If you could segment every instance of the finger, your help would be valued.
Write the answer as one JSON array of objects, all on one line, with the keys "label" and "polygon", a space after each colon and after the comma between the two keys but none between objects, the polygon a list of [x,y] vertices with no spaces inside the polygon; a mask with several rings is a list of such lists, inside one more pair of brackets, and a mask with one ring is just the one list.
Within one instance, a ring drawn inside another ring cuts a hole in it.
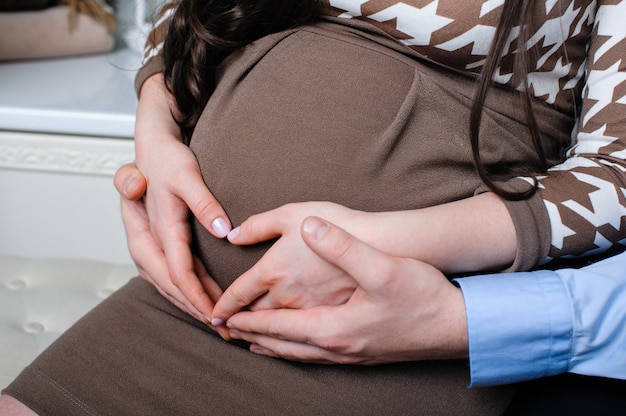
[{"label": "finger", "polygon": [[169,275],[163,252],[158,250],[144,250],[143,255],[142,262],[150,265],[150,269],[144,268],[138,266],[139,273],[142,278],[152,284],[162,296],[173,304],[179,309],[193,316],[198,320],[210,325],[208,315],[199,311],[183,294],[171,281]]},{"label": "finger", "polygon": [[234,281],[224,292],[218,301],[217,301],[213,310],[212,321],[213,325],[219,325],[227,320],[234,314],[240,311],[251,304],[258,298],[269,292],[269,288],[263,282],[263,266],[258,262],[254,267],[247,271]]},{"label": "finger", "polygon": [[219,300],[223,293],[222,289],[217,283],[209,274],[206,269],[206,268],[200,259],[194,256],[194,266],[195,274],[197,275],[213,303],[215,303]]},{"label": "finger", "polygon": [[153,266],[162,266],[157,270],[153,268],[149,270],[138,267],[139,275],[145,280],[154,286],[161,296],[162,296],[179,309],[184,312],[192,316],[199,321],[204,323],[216,331],[224,338],[229,337],[229,333],[227,328],[214,328],[211,324],[208,316],[196,309],[183,295],[180,291],[169,279],[169,275],[166,274],[165,278],[153,277],[163,273],[163,270],[167,270],[166,264],[162,253],[160,256],[151,256],[156,261],[149,263]]},{"label": "finger", "polygon": [[130,163],[122,166],[116,171],[114,178],[114,184],[117,190],[125,199],[132,200],[137,200],[145,195],[147,187],[147,183],[145,178],[138,169],[134,163]]},{"label": "finger", "polygon": [[235,330],[231,330],[230,335],[232,339],[244,340],[251,343],[250,351],[257,354],[270,357],[287,359],[288,360],[314,364],[353,364],[357,362],[355,358],[347,356],[343,356],[313,345],[275,338],[266,335],[242,332]]},{"label": "finger", "polygon": [[171,234],[162,239],[164,246],[164,251],[170,278],[174,286],[176,286],[184,298],[196,309],[202,314],[208,317],[212,315],[214,304],[199,278],[195,272],[194,258],[190,249],[191,233],[186,223],[170,227]]},{"label": "finger", "polygon": [[129,251],[141,277],[150,283],[167,299],[180,309],[194,316],[201,321],[208,323],[208,319],[193,306],[172,283],[169,277],[167,264],[164,253],[156,244],[147,222],[147,216],[143,203],[139,201],[132,201],[122,200],[121,208],[128,240]]},{"label": "finger", "polygon": [[[179,309],[201,320],[201,314],[188,304],[183,303],[179,299],[175,294],[181,293],[174,287],[168,290],[164,289],[158,284],[156,279],[151,276],[156,275],[139,266],[137,268],[141,278],[151,284],[159,293],[162,296]],[[182,295],[178,297],[182,299]]]},{"label": "finger", "polygon": [[[206,292],[214,305],[219,300],[223,293],[222,289],[212,277],[210,276],[201,260],[194,256],[194,267],[196,275],[198,276]],[[203,316],[202,321],[206,323],[222,337],[226,340],[230,340],[230,331],[223,325],[217,325],[219,326],[212,325],[208,316]]]},{"label": "finger", "polygon": [[226,323],[228,328],[242,333],[259,334],[274,338],[305,344],[317,345],[314,339],[325,333],[329,326],[333,326],[333,316],[331,307],[322,306],[308,309],[278,309],[240,312],[232,316]]},{"label": "finger", "polygon": [[[143,213],[145,217],[144,226],[145,240],[155,245],[154,251],[164,252],[166,265],[154,280],[156,285],[192,309],[199,311],[201,315],[211,316],[212,312],[213,302],[204,289],[203,285],[195,274],[193,257],[190,250],[191,238],[191,232],[188,220],[188,210],[184,202],[174,195],[168,194],[156,197],[153,193],[145,198],[145,208]],[[167,218],[168,222],[152,222],[149,218]],[[175,286],[176,292],[172,293]]]},{"label": "finger", "polygon": [[268,211],[254,215],[245,220],[241,225],[233,230],[228,236],[228,240],[232,243],[238,245],[250,245],[266,241],[280,237],[283,233],[283,216],[281,208]]},{"label": "finger", "polygon": [[308,217],[303,221],[301,230],[302,236],[307,245],[320,257],[352,276],[365,291],[376,293],[377,286],[380,276],[386,276],[393,272],[393,266],[390,262],[391,257],[364,243],[342,229],[316,217]]},{"label": "finger", "polygon": [[213,235],[218,238],[225,238],[231,230],[232,226],[226,213],[221,205],[209,190],[203,180],[199,170],[185,170],[182,180],[185,185],[175,190],[178,197],[182,199],[201,224]]},{"label": "finger", "polygon": [[[221,293],[222,291],[215,281],[207,273],[205,279],[202,274],[198,275],[201,276],[201,282],[207,292],[211,298],[212,305],[216,304],[212,295],[219,291]],[[230,340],[230,332],[225,325],[213,325],[211,321],[210,315],[204,314],[206,313],[201,313],[202,317],[201,321],[205,323],[212,329],[219,334],[222,338],[226,340]],[[219,297],[215,298],[215,299],[219,299]]]}]

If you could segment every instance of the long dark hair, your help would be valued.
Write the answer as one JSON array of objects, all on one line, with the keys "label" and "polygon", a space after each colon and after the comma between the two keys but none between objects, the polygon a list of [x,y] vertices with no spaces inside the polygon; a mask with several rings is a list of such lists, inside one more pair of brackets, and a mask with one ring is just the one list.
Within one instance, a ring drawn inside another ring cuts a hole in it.
[{"label": "long dark hair", "polygon": [[[177,104],[180,115],[177,120],[185,140],[189,140],[197,122],[214,88],[215,68],[228,54],[263,36],[311,21],[321,12],[322,7],[319,0],[181,0],[172,18],[167,34],[163,51],[165,81]],[[476,171],[487,187],[502,197],[513,200],[528,198],[537,188],[537,180],[527,191],[511,192],[501,188],[492,178],[490,168],[483,163],[480,151],[480,127],[484,105],[495,73],[508,46],[508,39],[514,27],[521,28],[516,45],[519,52],[515,54],[514,77],[521,80],[521,96],[526,115],[528,127],[538,158],[532,169],[536,172],[544,172],[547,168],[545,153],[541,144],[536,121],[531,108],[531,95],[525,82],[528,72],[526,43],[531,26],[534,0],[506,0],[492,46],[478,80],[476,94],[470,114],[469,135]]]},{"label": "long dark hair", "polygon": [[[479,78],[475,96],[470,115],[470,141],[472,149],[475,168],[482,181],[490,190],[503,197],[510,200],[521,200],[529,197],[539,188],[536,174],[547,170],[548,166],[546,155],[540,139],[539,131],[532,107],[532,99],[530,90],[527,83],[527,76],[529,72],[529,54],[533,51],[528,51],[526,44],[532,32],[532,22],[535,0],[505,0],[501,16],[494,39]],[[533,183],[527,190],[518,192],[505,190],[496,184],[492,177],[488,167],[483,163],[480,152],[480,127],[484,105],[490,88],[493,86],[493,79],[495,72],[500,65],[509,43],[510,35],[515,27],[520,28],[515,45],[517,52],[514,56],[513,71],[513,80],[519,80],[521,99],[526,118],[528,128],[537,157],[536,163],[529,163],[528,176],[532,177]]]},{"label": "long dark hair", "polygon": [[320,11],[319,0],[181,0],[171,20],[163,48],[164,72],[167,87],[174,96],[180,115],[177,120],[185,140],[189,140],[192,132],[214,88],[215,72],[216,67],[228,54],[265,35],[294,27],[312,20]]}]

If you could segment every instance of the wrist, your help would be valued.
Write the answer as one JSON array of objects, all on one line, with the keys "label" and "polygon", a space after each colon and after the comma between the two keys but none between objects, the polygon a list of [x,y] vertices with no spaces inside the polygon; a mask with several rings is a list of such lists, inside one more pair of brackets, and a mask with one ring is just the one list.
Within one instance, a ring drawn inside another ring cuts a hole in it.
[{"label": "wrist", "polygon": [[446,312],[442,311],[447,318],[447,330],[442,334],[443,338],[442,351],[447,352],[444,358],[453,359],[465,359],[469,357],[469,343],[467,317],[464,298],[460,288],[454,286],[451,293],[449,301],[444,303]]},{"label": "wrist", "polygon": [[[412,349],[418,353],[414,358],[418,360],[465,359],[469,358],[469,342],[467,318],[465,303],[461,290],[442,276],[443,281],[439,282],[438,289],[431,293],[420,302],[421,312],[412,318],[413,322]],[[428,283],[432,287],[438,285],[435,281]],[[426,275],[421,276],[427,279]]]},{"label": "wrist", "polygon": [[382,251],[396,256],[413,258],[431,264],[445,273],[458,273],[502,269],[511,264],[515,258],[517,247],[517,240],[514,224],[504,202],[496,194],[487,193],[461,200],[422,209],[395,212],[369,213],[375,218],[369,218],[364,221],[362,227],[367,231],[358,237]]},{"label": "wrist", "polygon": [[173,98],[167,89],[164,82],[162,73],[158,73],[153,75],[145,81],[142,87],[139,101],[136,113],[135,134],[135,144],[140,150],[144,146],[144,142],[152,146],[162,141],[172,141],[170,140],[182,141],[180,130],[175,120],[176,108]]}]

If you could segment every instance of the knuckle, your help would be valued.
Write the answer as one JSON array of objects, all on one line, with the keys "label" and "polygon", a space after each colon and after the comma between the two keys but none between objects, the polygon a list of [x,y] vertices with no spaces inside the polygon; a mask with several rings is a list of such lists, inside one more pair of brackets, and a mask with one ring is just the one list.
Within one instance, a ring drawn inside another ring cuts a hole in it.
[{"label": "knuckle", "polygon": [[332,334],[334,335],[322,335],[319,340],[319,346],[324,349],[331,352],[338,353],[343,353],[347,351],[349,347],[349,343],[347,341],[345,337],[340,336]]},{"label": "knuckle", "polygon": [[215,212],[220,210],[220,206],[218,202],[214,198],[209,196],[205,196],[198,199],[193,203],[193,207],[190,207],[197,217],[213,217]]},{"label": "knuckle", "polygon": [[285,339],[284,335],[283,335],[281,327],[279,327],[277,323],[272,321],[268,324],[267,329],[267,333],[270,337],[278,339]]},{"label": "knuckle", "polygon": [[282,207],[278,208],[278,213],[280,214],[280,218],[285,218],[288,222],[299,221],[303,220],[303,215],[307,212],[304,208],[304,203],[295,203],[291,202],[293,203],[288,203]]},{"label": "knuckle", "polygon": [[266,225],[263,219],[262,215],[255,214],[245,220],[240,226],[240,235],[244,236],[248,236],[254,238],[257,236],[263,236],[267,234],[268,230]]},{"label": "knuckle", "polygon": [[334,360],[337,364],[342,365],[349,365],[356,364],[357,362],[358,361],[354,358],[350,356],[344,355],[336,355]]},{"label": "knuckle", "polygon": [[181,287],[185,285],[186,281],[186,276],[183,274],[182,274],[175,271],[169,273],[172,284],[180,289]]},{"label": "knuckle", "polygon": [[130,256],[133,262],[138,268],[142,275],[146,273],[143,267],[148,263],[144,257],[145,253],[143,250],[141,245],[137,243],[133,240],[129,239],[127,242],[128,250]]},{"label": "knuckle", "polygon": [[243,232],[247,234],[249,233],[253,233],[260,228],[261,220],[262,217],[258,214],[254,214],[249,217],[241,224],[241,228]]},{"label": "knuckle", "polygon": [[270,288],[278,286],[282,282],[283,282],[285,278],[282,274],[274,272],[270,270],[261,269],[258,270],[259,282],[262,287]]},{"label": "knuckle", "polygon": [[332,250],[337,259],[344,259],[350,256],[354,246],[354,240],[350,236],[346,234],[342,234],[340,238],[336,240],[332,248]]},{"label": "knuckle", "polygon": [[378,281],[381,287],[386,286],[395,281],[396,281],[396,277],[400,274],[398,265],[393,262],[385,261],[387,262],[382,262],[377,265],[377,270],[379,277]]},{"label": "knuckle", "polygon": [[240,306],[244,306],[250,304],[251,302],[246,295],[237,289],[233,289],[230,293],[235,304]]}]

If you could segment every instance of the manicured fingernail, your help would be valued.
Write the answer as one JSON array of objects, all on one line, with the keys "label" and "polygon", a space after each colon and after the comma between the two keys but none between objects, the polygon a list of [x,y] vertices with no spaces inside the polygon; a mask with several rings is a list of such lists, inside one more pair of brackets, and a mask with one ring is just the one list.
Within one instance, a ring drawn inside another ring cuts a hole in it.
[{"label": "manicured fingernail", "polygon": [[231,338],[237,340],[241,340],[242,338],[241,334],[237,331],[235,330],[228,331]]},{"label": "manicured fingernail", "polygon": [[226,221],[222,218],[216,218],[212,223],[212,228],[215,233],[218,237],[223,238],[227,236],[230,230]]},{"label": "manicured fingernail", "polygon": [[231,231],[228,235],[228,240],[231,241],[235,240],[239,235],[240,233],[240,227],[237,227]]},{"label": "manicured fingernail", "polygon": [[211,321],[211,325],[216,327],[218,326],[222,326],[224,323],[224,321],[218,318],[213,318]]},{"label": "manicured fingernail", "polygon": [[266,353],[261,348],[253,346],[251,346],[250,349],[250,351],[258,355],[265,356],[266,356]]},{"label": "manicured fingernail", "polygon": [[303,225],[303,229],[305,233],[306,233],[315,239],[319,239],[323,237],[327,230],[328,230],[329,224],[315,217],[311,217],[306,219]]},{"label": "manicured fingernail", "polygon": [[137,182],[137,178],[133,176],[125,182],[123,190],[124,196],[128,196],[133,188],[134,188]]}]

